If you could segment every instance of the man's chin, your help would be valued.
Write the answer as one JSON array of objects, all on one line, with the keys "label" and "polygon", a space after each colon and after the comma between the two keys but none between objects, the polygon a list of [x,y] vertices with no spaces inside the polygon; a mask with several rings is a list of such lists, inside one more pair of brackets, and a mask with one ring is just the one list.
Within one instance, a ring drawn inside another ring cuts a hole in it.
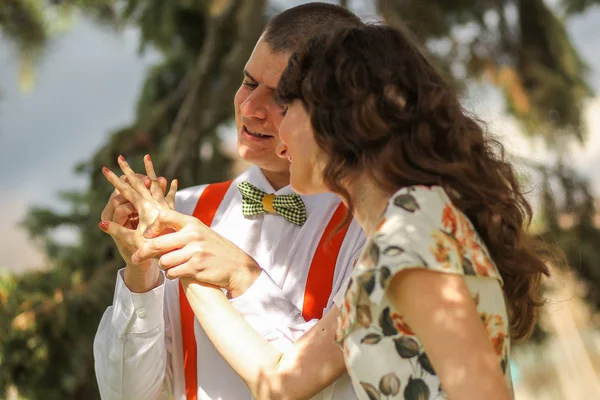
[{"label": "man's chin", "polygon": [[257,165],[261,164],[261,162],[264,158],[250,147],[243,144],[238,143],[237,150],[238,155],[243,161]]}]

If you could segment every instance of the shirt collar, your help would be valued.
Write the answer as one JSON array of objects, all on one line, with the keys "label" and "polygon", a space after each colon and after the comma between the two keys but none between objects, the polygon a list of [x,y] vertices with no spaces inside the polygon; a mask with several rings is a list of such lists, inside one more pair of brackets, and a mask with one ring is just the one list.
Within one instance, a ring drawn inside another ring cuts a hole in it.
[{"label": "shirt collar", "polygon": [[276,191],[266,178],[264,174],[260,168],[254,165],[253,165],[248,169],[248,174],[245,180],[246,180],[250,183],[266,193],[278,195],[283,195],[295,193],[289,184],[288,185]]},{"label": "shirt collar", "polygon": [[[261,169],[255,165],[252,165],[241,177],[240,181],[245,180],[266,193],[273,193],[277,195],[283,195],[295,193],[289,184],[276,192],[264,175]],[[305,204],[307,211],[307,215],[310,215],[312,210],[319,207],[324,203],[330,202],[339,201],[339,197],[332,193],[321,193],[323,194],[307,195],[300,195],[300,196]]]}]

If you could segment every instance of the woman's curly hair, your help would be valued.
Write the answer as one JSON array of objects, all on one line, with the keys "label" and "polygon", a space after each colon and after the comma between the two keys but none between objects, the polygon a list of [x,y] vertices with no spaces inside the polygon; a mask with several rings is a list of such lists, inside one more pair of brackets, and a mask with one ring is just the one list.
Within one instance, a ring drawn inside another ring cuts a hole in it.
[{"label": "woman's curly hair", "polygon": [[[331,190],[344,198],[351,211],[353,206],[345,184],[357,174],[366,170],[382,189],[391,194],[401,187],[412,185],[438,185],[443,186],[453,202],[471,221],[486,244],[502,276],[511,319],[511,334],[514,339],[526,338],[531,332],[536,320],[536,312],[542,302],[539,296],[541,276],[550,274],[545,261],[559,253],[527,233],[533,210],[524,195],[512,166],[506,161],[503,146],[497,141],[486,135],[478,122],[467,114],[460,103],[456,89],[445,81],[441,75],[405,31],[374,24],[360,27],[346,28],[312,39],[304,48],[293,54],[279,84],[276,95],[281,103],[288,104],[297,99],[301,101],[310,116],[316,142],[330,157],[323,171],[324,181]],[[349,212],[346,223],[352,218]]]}]

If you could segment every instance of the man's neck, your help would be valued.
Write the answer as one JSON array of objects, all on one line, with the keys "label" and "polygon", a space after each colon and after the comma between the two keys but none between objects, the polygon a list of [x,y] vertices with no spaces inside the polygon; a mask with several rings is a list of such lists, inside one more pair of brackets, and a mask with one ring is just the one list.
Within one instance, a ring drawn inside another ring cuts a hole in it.
[{"label": "man's neck", "polygon": [[272,187],[277,191],[286,186],[290,185],[290,175],[289,171],[283,172],[278,172],[270,171],[263,169],[261,169],[265,177]]}]

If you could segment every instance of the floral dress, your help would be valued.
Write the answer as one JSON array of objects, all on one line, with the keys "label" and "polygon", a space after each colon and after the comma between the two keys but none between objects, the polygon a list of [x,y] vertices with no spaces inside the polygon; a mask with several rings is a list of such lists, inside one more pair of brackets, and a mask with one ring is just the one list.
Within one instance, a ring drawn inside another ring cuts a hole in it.
[{"label": "floral dress", "polygon": [[441,187],[412,186],[399,190],[390,200],[379,226],[367,244],[355,267],[343,298],[335,299],[341,311],[336,338],[343,350],[346,364],[359,399],[372,400],[404,399],[408,400],[445,399],[446,395],[421,343],[404,321],[401,310],[396,309],[385,296],[387,286],[393,276],[405,268],[425,268],[441,272],[461,275],[473,297],[508,383],[512,387],[508,357],[510,351],[509,324],[506,305],[502,289],[502,279],[484,244],[466,216],[456,208]]}]

